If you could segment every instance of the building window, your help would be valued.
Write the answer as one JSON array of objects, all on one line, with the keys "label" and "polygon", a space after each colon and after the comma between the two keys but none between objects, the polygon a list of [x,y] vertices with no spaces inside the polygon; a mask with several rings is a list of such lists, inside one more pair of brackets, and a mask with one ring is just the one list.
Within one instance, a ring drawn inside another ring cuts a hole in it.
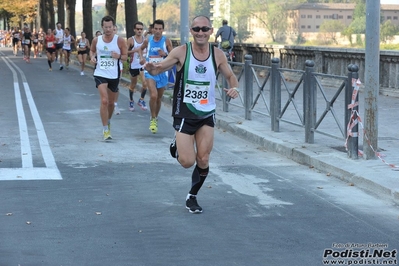
[{"label": "building window", "polygon": [[316,25],[316,29],[319,29],[321,27],[318,25]]},{"label": "building window", "polygon": [[387,20],[391,20],[393,18],[391,16],[387,16]]},{"label": "building window", "polygon": [[311,29],[311,25],[308,25],[307,28],[310,29]]},{"label": "building window", "polygon": [[308,15],[307,18],[312,18],[312,15]]},{"label": "building window", "polygon": [[306,15],[301,15],[301,18],[306,18]]},{"label": "building window", "polygon": [[398,16],[394,16],[393,19],[394,20],[398,20]]},{"label": "building window", "polygon": [[348,14],[347,19],[352,19],[352,17],[353,16],[349,15]]},{"label": "building window", "polygon": [[304,29],[305,29],[305,25],[301,25],[301,28]]},{"label": "building window", "polygon": [[343,17],[344,16],[340,15],[339,14],[338,19],[343,19]]},{"label": "building window", "polygon": [[325,16],[322,18],[327,19],[330,17],[328,15],[323,15]]},{"label": "building window", "polygon": [[320,15],[316,15],[316,19],[321,19],[321,16]]}]

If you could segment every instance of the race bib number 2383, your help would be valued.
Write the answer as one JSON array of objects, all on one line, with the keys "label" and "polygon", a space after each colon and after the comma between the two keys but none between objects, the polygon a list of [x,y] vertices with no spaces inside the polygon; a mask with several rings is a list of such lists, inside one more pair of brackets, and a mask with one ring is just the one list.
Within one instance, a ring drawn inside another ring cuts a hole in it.
[{"label": "race bib number 2383", "polygon": [[206,81],[195,81],[187,80],[184,92],[184,97],[183,102],[191,104],[207,104],[208,102],[209,92],[210,82]]}]

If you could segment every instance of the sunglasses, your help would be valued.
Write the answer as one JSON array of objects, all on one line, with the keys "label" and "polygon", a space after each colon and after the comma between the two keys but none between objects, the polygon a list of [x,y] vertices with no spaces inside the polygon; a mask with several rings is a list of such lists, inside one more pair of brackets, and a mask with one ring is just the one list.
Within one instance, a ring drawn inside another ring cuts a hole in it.
[{"label": "sunglasses", "polygon": [[207,32],[213,28],[211,28],[206,26],[202,27],[197,27],[199,26],[191,28],[194,32],[200,32],[200,30],[203,32]]}]

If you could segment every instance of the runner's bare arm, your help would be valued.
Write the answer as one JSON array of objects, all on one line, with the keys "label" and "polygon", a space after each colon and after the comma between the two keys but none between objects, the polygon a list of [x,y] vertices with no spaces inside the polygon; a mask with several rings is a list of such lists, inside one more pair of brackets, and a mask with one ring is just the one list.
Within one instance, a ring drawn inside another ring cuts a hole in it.
[{"label": "runner's bare arm", "polygon": [[226,94],[232,98],[234,98],[238,97],[239,91],[239,84],[237,78],[233,72],[227,61],[227,59],[225,55],[221,49],[215,48],[215,52],[216,60],[218,67],[218,69],[220,72],[225,78],[228,83],[230,88],[229,89],[225,88],[224,87],[224,91],[226,91]]},{"label": "runner's bare arm", "polygon": [[117,54],[117,59],[124,61],[126,61],[128,56],[127,55],[127,45],[125,39],[121,37],[118,37],[118,45],[121,52],[119,53],[121,54]]},{"label": "runner's bare arm", "polygon": [[92,63],[96,63],[97,61],[95,57],[96,55],[96,51],[97,37],[95,37],[92,42],[90,50],[90,60]]},{"label": "runner's bare arm", "polygon": [[184,45],[174,48],[169,54],[162,62],[154,64],[155,63],[146,63],[145,68],[151,75],[156,75],[160,73],[164,72],[170,69],[175,65],[177,64],[179,66],[183,59],[184,59],[186,51],[186,46]]},{"label": "runner's bare arm", "polygon": [[145,64],[146,60],[143,56],[143,52],[145,48],[146,49],[148,45],[148,39],[145,39],[142,45],[141,45],[139,50],[138,51],[140,59],[140,64],[143,64],[141,65]]}]

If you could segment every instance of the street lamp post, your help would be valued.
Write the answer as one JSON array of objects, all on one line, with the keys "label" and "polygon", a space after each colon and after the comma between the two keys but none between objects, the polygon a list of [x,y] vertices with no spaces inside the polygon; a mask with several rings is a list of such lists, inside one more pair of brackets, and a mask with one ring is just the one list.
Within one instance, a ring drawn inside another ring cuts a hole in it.
[{"label": "street lamp post", "polygon": [[156,0],[153,0],[153,6],[152,4],[153,10],[153,23],[156,19]]}]

